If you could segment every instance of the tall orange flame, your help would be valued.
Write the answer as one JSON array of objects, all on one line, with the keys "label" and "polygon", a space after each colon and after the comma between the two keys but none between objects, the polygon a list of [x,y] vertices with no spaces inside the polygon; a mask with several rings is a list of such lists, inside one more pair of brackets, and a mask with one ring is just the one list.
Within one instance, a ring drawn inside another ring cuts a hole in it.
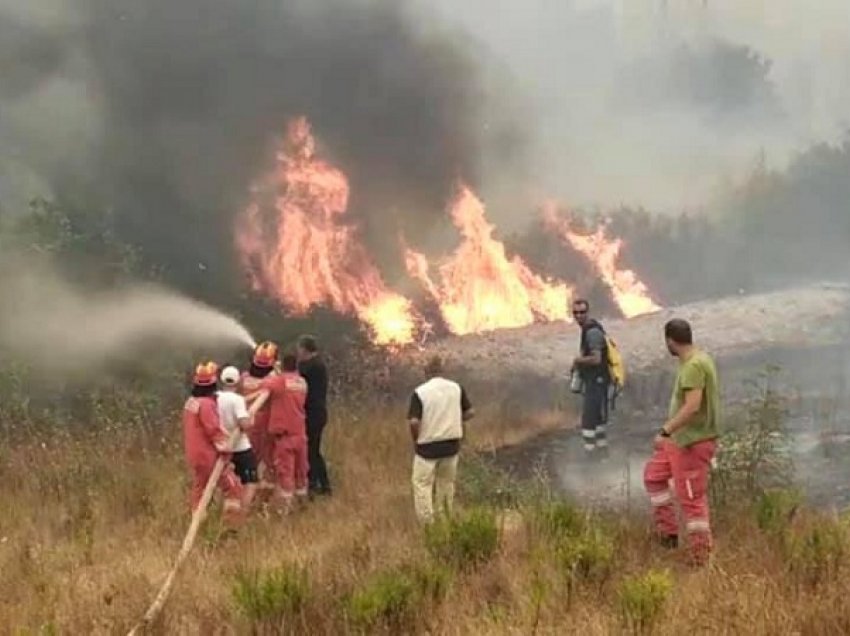
[{"label": "tall orange flame", "polygon": [[296,315],[303,314],[316,306],[325,305],[339,312],[356,316],[368,326],[376,344],[409,343],[414,337],[415,323],[410,301],[387,288],[379,272],[358,239],[356,228],[344,222],[349,196],[349,183],[342,172],[315,156],[315,144],[310,125],[304,116],[289,121],[283,146],[277,157],[276,168],[263,183],[254,187],[251,203],[237,220],[236,233],[237,248],[249,273],[254,290],[269,293]]},{"label": "tall orange flame", "polygon": [[628,318],[657,311],[661,308],[653,301],[647,287],[632,270],[618,268],[618,261],[623,243],[622,239],[610,239],[606,237],[607,224],[600,225],[593,233],[585,234],[572,231],[568,219],[559,216],[552,207],[547,207],[544,212],[544,218],[547,225],[558,233],[559,237],[588,260],[612,292],[614,299],[624,316]]},{"label": "tall orange flame", "polygon": [[532,272],[520,257],[508,258],[504,245],[493,237],[493,226],[486,221],[484,205],[467,186],[461,186],[450,207],[451,218],[464,239],[454,254],[439,267],[439,285],[431,278],[426,257],[410,248],[406,248],[406,263],[409,274],[421,282],[424,288],[437,302],[447,326],[453,333],[462,334],[528,325],[537,320],[566,320],[571,289],[562,283],[547,282]]}]

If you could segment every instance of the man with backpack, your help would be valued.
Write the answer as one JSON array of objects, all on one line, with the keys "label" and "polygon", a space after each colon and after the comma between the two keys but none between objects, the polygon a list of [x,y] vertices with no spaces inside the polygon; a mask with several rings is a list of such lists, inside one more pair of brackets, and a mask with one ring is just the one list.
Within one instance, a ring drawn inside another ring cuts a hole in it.
[{"label": "man with backpack", "polygon": [[613,380],[610,365],[611,346],[602,325],[589,315],[589,304],[587,300],[577,298],[572,305],[572,314],[581,330],[580,353],[573,361],[572,372],[578,372],[582,382],[583,402],[581,424],[585,451],[590,454],[597,452],[604,457],[608,454],[606,427],[608,416],[608,395]]}]

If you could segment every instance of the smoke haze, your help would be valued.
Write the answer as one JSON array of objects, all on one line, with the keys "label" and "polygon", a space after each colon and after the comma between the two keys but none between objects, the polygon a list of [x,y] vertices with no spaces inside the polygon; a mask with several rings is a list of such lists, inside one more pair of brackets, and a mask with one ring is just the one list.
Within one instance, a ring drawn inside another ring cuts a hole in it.
[{"label": "smoke haze", "polygon": [[28,264],[0,277],[0,295],[5,299],[0,308],[0,348],[19,356],[34,368],[46,373],[83,372],[91,374],[113,363],[129,362],[157,351],[183,351],[188,353],[193,348],[255,346],[252,336],[238,321],[206,305],[157,286],[138,285],[111,292],[93,292],[71,285],[49,270]]},{"label": "smoke haze", "polygon": [[501,4],[498,13],[487,0],[434,0],[445,19],[459,24],[485,42],[492,56],[508,67],[526,104],[531,163],[529,170],[541,195],[555,196],[570,204],[615,206],[625,204],[679,212],[682,207],[701,207],[730,182],[742,181],[763,152],[771,165],[782,168],[794,153],[813,143],[838,141],[850,124],[850,9],[844,0],[823,0],[814,5],[804,0],[572,0],[538,0]]},{"label": "smoke haze", "polygon": [[251,182],[271,165],[271,153],[288,117],[302,113],[311,118],[323,154],[351,178],[351,210],[382,269],[399,262],[391,236],[399,229],[421,244],[447,224],[443,209],[458,177],[483,188],[488,210],[504,228],[526,224],[535,205],[551,196],[569,204],[646,206],[656,211],[701,208],[730,183],[744,179],[763,152],[770,164],[780,166],[815,141],[837,141],[848,122],[846,105],[850,96],[850,21],[845,0],[821,0],[813,11],[805,1],[680,0],[531,0],[494,6],[485,0],[330,1],[120,0],[0,0],[0,59],[6,60],[0,94],[0,211],[15,212],[33,195],[66,197],[113,213],[120,238],[141,247],[146,261],[161,266],[175,284],[218,303],[243,287],[233,256],[232,220],[246,201]]},{"label": "smoke haze", "polygon": [[352,183],[352,213],[370,230],[377,226],[383,239],[390,219],[416,232],[441,217],[454,180],[461,175],[474,182],[489,134],[482,131],[478,109],[482,96],[474,61],[457,41],[402,3],[335,0],[319,3],[289,0],[283,2],[208,0],[130,2],[126,0],[70,0],[64,3],[36,0],[23,6],[4,0],[0,4],[0,30],[3,58],[12,61],[10,79],[0,87],[0,141],[5,159],[0,165],[4,207],[16,207],[45,182],[56,193],[74,196],[115,211],[121,235],[144,247],[146,257],[197,283],[197,262],[220,274],[232,267],[232,219],[246,200],[250,182],[271,166],[270,155],[288,117],[305,113],[313,122],[325,155],[345,171]]}]

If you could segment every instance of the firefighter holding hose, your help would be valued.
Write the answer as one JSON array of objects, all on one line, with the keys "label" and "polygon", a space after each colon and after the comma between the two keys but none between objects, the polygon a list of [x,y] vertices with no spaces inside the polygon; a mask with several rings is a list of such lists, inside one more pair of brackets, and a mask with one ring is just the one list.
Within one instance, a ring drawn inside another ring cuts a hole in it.
[{"label": "firefighter holding hose", "polygon": [[208,481],[212,475],[218,459],[224,455],[225,466],[218,481],[218,486],[224,494],[224,505],[223,518],[225,525],[232,529],[238,526],[243,518],[243,488],[230,461],[231,449],[230,436],[220,422],[216,398],[218,367],[213,361],[199,363],[194,371],[192,391],[184,406],[183,414],[184,447],[186,459],[193,481],[190,496],[192,511],[197,509]]},{"label": "firefighter holding hose", "polygon": [[[260,490],[270,491],[276,481],[273,476],[274,467],[272,443],[269,434],[270,403],[261,404],[255,415],[253,425],[248,433],[249,439],[258,463],[262,465]],[[274,342],[266,341],[261,343],[255,348],[251,363],[247,372],[243,373],[242,384],[242,391],[249,405],[255,400],[261,390],[263,381],[274,372],[274,368],[278,357],[278,346]]]}]

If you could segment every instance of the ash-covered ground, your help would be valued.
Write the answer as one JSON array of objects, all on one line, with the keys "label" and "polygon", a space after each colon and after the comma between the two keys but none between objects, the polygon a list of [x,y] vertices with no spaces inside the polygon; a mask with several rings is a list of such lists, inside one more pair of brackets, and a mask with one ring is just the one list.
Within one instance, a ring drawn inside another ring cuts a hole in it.
[{"label": "ash-covered ground", "polygon": [[414,355],[420,359],[437,352],[447,356],[458,375],[475,393],[494,394],[506,405],[505,414],[561,408],[566,428],[499,452],[499,461],[518,475],[529,476],[542,469],[560,489],[587,498],[643,506],[642,467],[650,452],[654,433],[664,421],[675,364],[663,343],[663,324],[674,315],[691,321],[698,345],[713,354],[718,361],[727,415],[758,390],[752,385],[768,366],[778,366],[777,388],[788,401],[787,423],[797,480],[814,502],[823,505],[850,506],[850,392],[847,385],[850,369],[850,289],[845,285],[818,284],[777,292],[696,303],[629,320],[604,320],[605,326],[623,352],[629,374],[626,393],[619,398],[610,422],[611,457],[602,464],[585,458],[576,422],[580,398],[567,392],[566,373],[579,345],[576,325],[551,324],[443,340]]}]

